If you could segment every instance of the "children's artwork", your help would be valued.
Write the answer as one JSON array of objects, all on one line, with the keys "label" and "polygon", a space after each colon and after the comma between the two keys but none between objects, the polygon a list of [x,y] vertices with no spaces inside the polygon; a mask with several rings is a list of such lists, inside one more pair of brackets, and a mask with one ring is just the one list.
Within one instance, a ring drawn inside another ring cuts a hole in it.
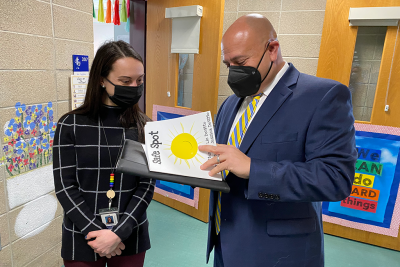
[{"label": "children's artwork", "polygon": [[53,139],[57,125],[54,121],[54,114],[51,101],[46,105],[41,104],[28,106],[19,102],[15,106],[15,116],[5,123],[4,127],[3,144],[2,149],[4,153],[4,157],[0,159],[0,165],[4,165],[9,176],[14,176],[22,173],[48,164],[52,162],[52,151]]},{"label": "children's artwork", "polygon": [[193,115],[171,119],[167,121],[148,122],[145,127],[146,149],[147,158],[150,171],[166,173],[191,177],[216,180],[222,180],[221,175],[218,174],[212,177],[208,175],[209,170],[201,170],[200,166],[208,160],[215,156],[211,153],[199,152],[198,145],[216,145],[213,125],[210,112],[203,112]]},{"label": "children's artwork", "polygon": [[358,159],[355,165],[356,172],[352,189],[350,196],[343,200],[338,202],[327,202],[323,203],[323,219],[325,221],[353,228],[367,231],[390,236],[397,237],[400,223],[400,199],[398,198],[399,192],[400,170],[399,156],[400,144],[400,128],[362,124],[356,124],[356,143],[358,154]]}]

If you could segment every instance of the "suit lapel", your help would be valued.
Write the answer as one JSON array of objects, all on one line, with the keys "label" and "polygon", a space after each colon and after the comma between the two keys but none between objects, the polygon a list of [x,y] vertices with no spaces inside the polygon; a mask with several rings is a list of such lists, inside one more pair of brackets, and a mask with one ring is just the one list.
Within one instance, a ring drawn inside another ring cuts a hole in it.
[{"label": "suit lapel", "polygon": [[288,87],[296,83],[299,75],[299,73],[291,63],[289,68],[281,79],[264,102],[253,119],[245,135],[241,145],[239,149],[244,153],[246,153],[257,137],[266,125],[274,115],[279,109],[288,97],[292,94],[292,90]]}]

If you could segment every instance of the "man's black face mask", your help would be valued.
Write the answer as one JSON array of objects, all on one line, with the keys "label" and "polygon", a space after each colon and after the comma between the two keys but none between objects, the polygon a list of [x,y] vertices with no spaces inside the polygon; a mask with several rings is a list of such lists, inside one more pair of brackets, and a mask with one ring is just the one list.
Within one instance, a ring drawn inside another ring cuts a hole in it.
[{"label": "man's black face mask", "polygon": [[262,83],[268,75],[272,67],[273,62],[272,61],[269,69],[267,73],[263,79],[261,79],[261,75],[258,68],[261,63],[266,52],[269,46],[270,42],[268,44],[261,59],[260,60],[256,68],[249,66],[229,66],[228,84],[237,97],[242,98],[253,95],[257,93]]}]

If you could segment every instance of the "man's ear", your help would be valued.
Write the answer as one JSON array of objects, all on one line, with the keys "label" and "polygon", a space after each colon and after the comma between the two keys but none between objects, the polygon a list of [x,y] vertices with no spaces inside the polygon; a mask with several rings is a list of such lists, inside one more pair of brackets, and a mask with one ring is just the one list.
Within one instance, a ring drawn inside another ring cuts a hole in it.
[{"label": "man's ear", "polygon": [[271,61],[275,61],[277,59],[278,55],[279,48],[280,46],[279,41],[275,40],[272,41],[271,40],[268,49],[268,53]]}]

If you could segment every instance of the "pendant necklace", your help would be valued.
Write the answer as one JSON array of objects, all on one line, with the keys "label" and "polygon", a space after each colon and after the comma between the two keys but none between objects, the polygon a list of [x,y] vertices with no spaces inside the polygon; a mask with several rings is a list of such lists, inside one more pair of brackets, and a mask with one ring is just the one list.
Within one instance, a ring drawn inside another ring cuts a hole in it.
[{"label": "pendant necklace", "polygon": [[107,191],[106,196],[108,197],[109,201],[109,209],[111,209],[112,200],[115,196],[115,191],[113,190],[114,184],[114,173],[116,169],[116,165],[122,149],[122,144],[124,140],[124,133],[122,133],[120,146],[119,149],[116,160],[115,165],[112,164],[112,162],[110,150],[109,145],[102,120],[100,118],[100,120],[105,138],[109,155],[110,165],[111,169],[110,180],[110,189]]}]

